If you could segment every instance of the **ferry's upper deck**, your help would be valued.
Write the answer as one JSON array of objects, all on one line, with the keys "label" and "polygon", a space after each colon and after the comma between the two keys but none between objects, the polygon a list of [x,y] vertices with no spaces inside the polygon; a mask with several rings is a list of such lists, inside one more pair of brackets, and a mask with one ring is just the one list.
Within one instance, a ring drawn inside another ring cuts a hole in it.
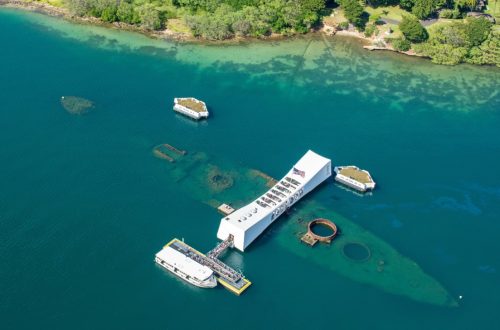
[{"label": "ferry's upper deck", "polygon": [[179,251],[171,246],[167,246],[157,253],[156,257],[164,261],[170,265],[178,269],[184,273],[201,281],[205,280],[212,276],[213,272],[209,267],[202,265]]}]

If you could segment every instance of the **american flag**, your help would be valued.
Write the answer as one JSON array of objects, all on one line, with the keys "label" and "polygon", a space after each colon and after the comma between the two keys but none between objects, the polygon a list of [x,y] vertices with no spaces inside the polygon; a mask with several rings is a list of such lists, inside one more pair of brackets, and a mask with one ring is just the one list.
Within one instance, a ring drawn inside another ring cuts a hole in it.
[{"label": "american flag", "polygon": [[293,170],[293,174],[298,175],[300,175],[303,179],[305,176],[305,171],[302,171],[294,167]]}]

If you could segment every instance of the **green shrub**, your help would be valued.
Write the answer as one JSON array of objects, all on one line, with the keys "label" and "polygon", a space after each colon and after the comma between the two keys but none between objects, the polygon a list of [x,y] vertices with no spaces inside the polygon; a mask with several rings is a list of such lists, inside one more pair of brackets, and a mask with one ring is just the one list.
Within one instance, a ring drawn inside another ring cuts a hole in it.
[{"label": "green shrub", "polygon": [[453,8],[455,9],[443,9],[439,12],[439,16],[440,18],[449,19],[456,19],[461,17],[462,15],[459,9],[457,8]]},{"label": "green shrub", "polygon": [[412,8],[414,5],[414,0],[400,0],[399,5],[401,8],[407,11],[411,12]]},{"label": "green shrub", "polygon": [[381,16],[380,14],[373,14],[375,15],[371,15],[369,18],[369,20],[375,23],[375,24],[380,20]]},{"label": "green shrub", "polygon": [[466,23],[466,31],[469,42],[472,46],[478,46],[484,41],[485,41],[488,36],[490,31],[493,24],[488,20],[482,17],[476,18],[468,17]]},{"label": "green shrub", "polygon": [[364,16],[364,9],[358,0],[340,0],[341,7],[344,9],[344,15],[348,20],[351,23],[357,27],[363,28],[366,22],[366,18]]},{"label": "green shrub", "polygon": [[338,27],[342,30],[347,30],[349,27],[349,22],[345,21],[340,23],[339,22]]},{"label": "green shrub", "polygon": [[411,10],[411,11],[417,18],[421,19],[425,19],[432,15],[442,4],[440,4],[441,0],[414,0],[414,4]]},{"label": "green shrub", "polygon": [[104,8],[101,14],[101,18],[103,21],[111,23],[116,21],[118,19],[117,16],[117,8],[112,6],[110,7]]},{"label": "green shrub", "polygon": [[417,43],[422,42],[428,39],[428,34],[426,30],[419,21],[419,20],[412,16],[404,16],[399,26],[401,31],[407,40]]},{"label": "green shrub", "polygon": [[116,14],[119,21],[131,24],[133,23],[137,23],[138,22],[134,22],[134,9],[132,5],[131,4],[124,1],[121,1],[118,7],[117,12]]},{"label": "green shrub", "polygon": [[399,38],[397,39],[393,39],[391,42],[392,45],[395,50],[400,51],[406,51],[410,50],[411,46],[411,44],[408,40]]},{"label": "green shrub", "polygon": [[469,63],[476,64],[486,64],[495,65],[500,68],[500,30],[492,30],[489,35],[487,39],[478,47],[473,47],[469,52],[468,58],[465,60]]},{"label": "green shrub", "polygon": [[464,61],[468,52],[466,47],[456,47],[449,44],[439,44],[423,43],[421,44],[414,45],[414,50],[418,53],[431,57],[432,62],[440,64],[451,65],[455,65]]},{"label": "green shrub", "polygon": [[251,25],[249,21],[242,19],[238,19],[240,20],[236,20],[232,25],[232,30],[238,35],[242,36],[246,36],[250,33],[251,29]]},{"label": "green shrub", "polygon": [[453,10],[449,9],[444,9],[439,12],[439,16],[440,18],[449,19],[453,18]]},{"label": "green shrub", "polygon": [[365,29],[364,34],[367,37],[371,37],[374,33],[377,30],[375,25],[373,24],[368,25]]},{"label": "green shrub", "polygon": [[157,30],[161,28],[162,22],[160,18],[160,14],[153,4],[149,3],[146,3],[139,7],[138,8],[138,12],[140,19],[141,24],[147,29],[152,30]]}]

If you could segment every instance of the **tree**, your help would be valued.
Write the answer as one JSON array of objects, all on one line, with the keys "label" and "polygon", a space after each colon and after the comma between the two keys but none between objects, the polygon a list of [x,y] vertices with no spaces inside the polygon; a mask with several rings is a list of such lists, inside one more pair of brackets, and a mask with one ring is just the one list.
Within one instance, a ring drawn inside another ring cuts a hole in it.
[{"label": "tree", "polygon": [[466,31],[469,43],[473,46],[478,46],[484,41],[485,41],[489,34],[493,24],[486,19],[482,17],[476,18],[471,17],[467,19],[466,26]]},{"label": "tree", "polygon": [[401,8],[406,10],[407,11],[411,11],[414,5],[414,1],[416,0],[400,0],[399,5]]},{"label": "tree", "polygon": [[116,16],[117,11],[117,7],[115,6],[107,6],[109,7],[105,7],[101,13],[101,19],[106,22],[110,22],[111,23],[116,21],[117,19],[117,14]]},{"label": "tree", "polygon": [[428,34],[426,30],[419,21],[419,20],[411,16],[407,15],[402,17],[403,18],[400,24],[399,23],[399,28],[407,40],[418,43],[424,41],[428,39]]},{"label": "tree", "polygon": [[435,35],[435,39],[441,43],[451,45],[455,47],[469,47],[469,43],[467,34],[464,23],[454,23],[447,26],[437,29]]},{"label": "tree", "polygon": [[465,22],[459,21],[443,26],[437,27],[428,42],[416,45],[413,48],[418,52],[431,57],[433,62],[444,64],[457,64],[461,62],[467,62],[477,64],[491,64],[500,65],[500,42],[499,37],[500,33],[491,28],[492,24],[486,20],[474,18],[468,18]]},{"label": "tree", "polygon": [[368,24],[364,32],[364,35],[367,37],[371,37],[377,30],[376,26],[373,24]]},{"label": "tree", "polygon": [[363,7],[358,0],[340,0],[341,5],[344,10],[344,15],[348,20],[350,22],[354,25],[358,27],[363,27],[366,22],[363,17],[364,11]]},{"label": "tree", "polygon": [[270,24],[261,17],[261,13],[259,8],[247,6],[241,10],[241,14],[244,19],[250,23],[251,27],[249,33],[252,36],[257,37],[270,34],[271,30]]},{"label": "tree", "polygon": [[232,35],[229,25],[220,17],[214,17],[204,22],[206,23],[203,27],[203,36],[208,39],[215,40],[222,40],[230,38]]},{"label": "tree", "polygon": [[251,25],[247,20],[243,19],[237,19],[232,25],[232,30],[238,35],[245,36],[249,34],[251,30]]},{"label": "tree", "polygon": [[467,48],[476,47],[482,44],[487,38],[490,33],[492,23],[483,18],[468,18],[466,22],[454,22],[448,25],[439,27],[435,30],[433,38],[436,42],[443,44],[448,44],[457,47],[465,47]]},{"label": "tree", "polygon": [[134,23],[134,12],[133,5],[125,1],[120,1],[120,3],[117,9],[116,15],[119,21],[131,24],[136,23],[135,21]]},{"label": "tree", "polygon": [[477,0],[455,0],[454,2],[456,6],[460,7],[461,8],[469,8],[470,12],[471,11],[475,8],[477,4]]},{"label": "tree", "polygon": [[412,8],[412,12],[417,18],[422,19],[426,19],[434,13],[437,7],[436,5],[436,1],[434,0],[414,0],[414,4]]},{"label": "tree", "polygon": [[138,8],[139,17],[142,24],[145,28],[152,30],[157,30],[161,28],[162,22],[160,18],[160,14],[153,4],[149,3],[146,3]]},{"label": "tree", "polygon": [[500,30],[492,29],[487,39],[478,47],[473,47],[469,53],[469,57],[468,62],[475,64],[493,64],[500,68]]},{"label": "tree", "polygon": [[411,46],[411,43],[407,40],[398,38],[391,41],[391,43],[394,49],[400,51],[406,51],[410,50]]},{"label": "tree", "polygon": [[67,0],[67,3],[69,8],[71,12],[78,16],[81,16],[88,15],[92,7],[91,3],[89,1],[85,0]]},{"label": "tree", "polygon": [[206,14],[186,17],[186,22],[195,36],[201,36],[207,39],[214,40],[221,40],[229,38],[233,36],[231,26],[235,21],[235,17],[230,10],[231,9],[221,7],[214,14]]},{"label": "tree", "polygon": [[463,47],[455,47],[451,45],[447,44],[439,44],[423,43],[414,46],[414,50],[418,53],[431,57],[432,62],[440,64],[453,65],[463,62],[467,54],[467,49]]}]

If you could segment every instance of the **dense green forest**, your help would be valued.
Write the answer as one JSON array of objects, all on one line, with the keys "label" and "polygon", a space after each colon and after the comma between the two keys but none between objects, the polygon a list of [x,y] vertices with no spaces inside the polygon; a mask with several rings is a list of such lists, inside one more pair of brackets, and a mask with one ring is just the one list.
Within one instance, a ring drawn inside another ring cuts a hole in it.
[{"label": "dense green forest", "polygon": [[247,36],[261,36],[273,33],[304,33],[310,30],[314,25],[319,23],[322,12],[325,8],[325,0],[66,0],[69,8],[77,15],[98,17],[107,22],[113,22],[118,21],[138,25],[154,30],[164,27],[169,19],[182,18],[195,36],[201,36],[208,39],[220,40],[230,38],[236,35]]},{"label": "dense green forest", "polygon": [[[151,30],[158,30],[167,27],[176,32],[191,33],[195,36],[210,40],[222,40],[240,36],[262,37],[275,33],[285,35],[305,33],[322,24],[324,18],[333,16],[337,10],[342,13],[344,21],[336,23],[338,29],[349,29],[361,31],[368,37],[378,36],[381,31],[379,25],[388,23],[381,16],[381,12],[388,18],[393,17],[389,11],[393,10],[400,13],[396,20],[395,33],[385,38],[386,42],[397,50],[404,51],[412,49],[421,54],[431,57],[435,63],[450,64],[465,62],[477,64],[495,64],[500,66],[500,35],[499,26],[494,24],[492,17],[469,17],[468,13],[485,9],[485,2],[481,0],[303,0],[64,0],[63,4],[76,15],[97,17],[106,22],[123,22]],[[421,22],[426,19],[440,19],[431,27],[424,27]],[[500,10],[496,8],[498,0],[489,0],[496,7],[491,7],[495,17]]]}]

